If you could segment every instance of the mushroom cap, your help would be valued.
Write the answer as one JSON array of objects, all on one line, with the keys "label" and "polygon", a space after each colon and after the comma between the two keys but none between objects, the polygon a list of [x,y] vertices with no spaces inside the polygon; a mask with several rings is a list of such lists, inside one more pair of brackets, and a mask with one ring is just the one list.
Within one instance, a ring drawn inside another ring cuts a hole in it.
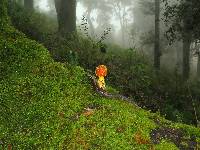
[{"label": "mushroom cap", "polygon": [[101,76],[105,77],[107,74],[107,67],[104,65],[99,65],[98,68],[97,66],[95,72],[97,77],[98,75],[98,77]]}]

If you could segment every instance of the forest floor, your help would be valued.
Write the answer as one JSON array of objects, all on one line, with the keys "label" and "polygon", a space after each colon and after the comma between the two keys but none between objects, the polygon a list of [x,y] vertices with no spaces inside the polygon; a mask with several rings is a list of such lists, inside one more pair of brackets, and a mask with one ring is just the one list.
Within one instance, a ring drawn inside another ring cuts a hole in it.
[{"label": "forest floor", "polygon": [[168,121],[156,113],[152,113],[118,97],[112,98],[104,97],[95,91],[92,86],[91,81],[82,67],[72,65],[54,62],[49,53],[44,47],[36,42],[29,39],[24,35],[11,27],[7,27],[0,34],[0,100],[0,148],[25,149],[95,149],[123,150],[127,149],[150,150],[148,149],[164,150],[187,149],[200,149],[200,129],[192,126]]}]

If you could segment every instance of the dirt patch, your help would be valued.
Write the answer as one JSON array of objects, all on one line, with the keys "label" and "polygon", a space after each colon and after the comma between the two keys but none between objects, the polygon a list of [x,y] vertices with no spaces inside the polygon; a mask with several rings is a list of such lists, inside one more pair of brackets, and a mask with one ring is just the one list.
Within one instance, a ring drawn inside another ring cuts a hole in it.
[{"label": "dirt patch", "polygon": [[182,130],[173,128],[165,127],[160,127],[162,128],[157,128],[153,130],[152,131],[150,135],[152,143],[157,144],[159,144],[160,143],[162,139],[164,139],[168,140],[172,142],[181,150],[196,150],[197,146],[196,137],[194,136],[192,136],[189,138],[184,137],[184,134]]},{"label": "dirt patch", "polygon": [[74,121],[78,121],[81,115],[83,114],[85,116],[89,116],[93,114],[96,110],[99,110],[103,108],[104,107],[98,104],[89,104],[88,106],[84,107],[84,109],[79,112],[75,113],[74,115],[69,118],[70,120]]}]

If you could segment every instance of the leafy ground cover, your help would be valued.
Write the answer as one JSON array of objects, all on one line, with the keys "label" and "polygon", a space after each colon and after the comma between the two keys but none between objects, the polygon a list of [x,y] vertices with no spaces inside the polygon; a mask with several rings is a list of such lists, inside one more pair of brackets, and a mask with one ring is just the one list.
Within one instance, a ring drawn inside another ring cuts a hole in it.
[{"label": "leafy ground cover", "polygon": [[[84,24],[88,22],[82,22],[80,26],[77,28],[78,32],[67,38],[62,38],[57,32],[57,22],[55,18],[54,19],[38,12],[32,11],[28,11],[15,4],[15,5],[9,7],[9,15],[12,23],[15,28],[24,33],[31,39],[43,44],[49,51],[54,60],[61,62],[67,62],[75,65],[79,65],[85,69],[94,70],[97,65],[102,64],[106,64],[109,69],[109,75],[106,79],[106,82],[110,84],[115,89],[120,93],[133,98],[139,106],[154,112],[158,111],[168,119],[177,122],[196,125],[199,125],[200,107],[199,98],[200,100],[200,82],[196,79],[192,77],[188,82],[184,82],[178,68],[168,69],[163,66],[158,74],[156,74],[149,56],[142,53],[140,49],[125,49],[111,43],[103,44],[106,40],[99,44],[99,39],[107,37],[99,34],[95,39],[87,36],[88,31],[84,31],[85,26]],[[84,32],[85,33],[79,32],[79,29]]]},{"label": "leafy ground cover", "polygon": [[110,99],[102,97],[93,90],[89,79],[86,74],[83,68],[53,61],[48,52],[42,45],[34,41],[28,39],[21,33],[10,27],[6,27],[0,33],[0,148],[5,149],[59,149],[107,149],[112,150],[123,149],[136,149],[140,150],[144,149],[155,149],[162,150],[169,149],[173,150],[178,149],[198,149],[200,142],[200,129],[187,125],[174,123],[166,120],[157,114],[144,110],[129,102],[118,99]]}]

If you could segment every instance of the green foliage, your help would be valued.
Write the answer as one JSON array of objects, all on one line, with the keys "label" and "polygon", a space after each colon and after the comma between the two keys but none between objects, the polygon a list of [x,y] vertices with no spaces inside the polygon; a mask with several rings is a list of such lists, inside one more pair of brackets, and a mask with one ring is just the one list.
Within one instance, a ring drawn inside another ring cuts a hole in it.
[{"label": "green foliage", "polygon": [[[107,53],[101,53],[98,49],[93,47],[91,40],[86,41],[86,44],[82,45],[81,42],[78,44],[80,51],[78,51],[79,61],[80,65],[87,69],[94,70],[97,65],[101,64],[105,64],[108,68],[108,75],[106,78],[106,82],[110,84],[124,95],[132,97],[140,106],[145,107],[155,112],[160,111],[162,115],[166,115],[167,118],[178,122],[182,122],[190,124],[196,124],[196,117],[199,118],[200,117],[199,108],[199,101],[198,100],[200,96],[199,87],[197,80],[193,80],[187,83],[181,82],[183,81],[181,75],[163,69],[162,69],[157,76],[150,62],[146,56],[135,50],[129,49],[121,49],[117,46],[108,45]],[[197,112],[197,116],[194,115],[194,107],[196,107]],[[195,102],[193,107],[193,101]]]},{"label": "green foliage", "polygon": [[[0,34],[0,50],[0,62],[2,65],[0,79],[0,114],[1,129],[0,136],[1,142],[3,141],[6,146],[11,143],[14,149],[31,149],[46,148],[54,145],[48,144],[50,143],[54,144],[59,141],[54,141],[53,137],[57,135],[57,129],[59,125],[59,121],[58,114],[61,109],[66,109],[62,106],[68,108],[75,106],[71,109],[71,113],[78,110],[76,109],[83,104],[74,102],[74,100],[81,102],[84,98],[80,94],[90,95],[86,80],[87,79],[83,69],[79,67],[73,67],[69,65],[65,65],[60,63],[54,63],[51,58],[47,50],[42,46],[34,41],[30,41],[21,34],[12,30]],[[70,116],[70,109],[68,114]]]},{"label": "green foliage", "polygon": [[108,85],[106,87],[106,91],[109,93],[115,94],[119,94],[119,91],[118,91],[114,88]]},{"label": "green foliage", "polygon": [[171,143],[172,142],[167,142],[163,140],[161,143],[161,144],[158,145],[154,148],[156,149],[160,150],[158,149],[163,150],[170,150],[168,149],[173,150],[178,150],[178,149],[175,144]]},{"label": "green foliage", "polygon": [[[0,35],[0,62],[1,66],[0,83],[0,148],[25,149],[105,149],[131,149],[135,148],[140,149],[150,149],[154,144],[150,143],[150,132],[158,126],[153,119],[161,117],[141,109],[130,103],[119,100],[102,98],[96,94],[92,90],[85,72],[81,67],[55,62],[51,58],[47,50],[41,45],[28,39],[22,34],[11,28],[6,28]],[[199,140],[200,136],[197,129],[187,125],[187,135],[195,134]],[[175,147],[173,143],[167,141],[158,145],[164,149],[171,147]],[[140,133],[139,136],[141,139],[137,140],[135,136],[136,133]],[[177,124],[178,129],[182,125]],[[145,141],[145,144],[139,141]],[[162,123],[167,122],[162,120]],[[93,110],[88,110],[88,108]]]},{"label": "green foliage", "polygon": [[[54,59],[54,60],[62,62],[67,62],[71,64],[76,65],[78,64],[78,56],[76,50],[78,50],[77,46],[79,42],[79,40],[76,35],[77,34],[71,34],[71,36],[66,39],[67,38],[63,38],[58,35],[56,35],[50,34],[43,42],[46,47],[47,47],[51,54]],[[77,42],[73,42],[73,40],[75,41]]]},{"label": "green foliage", "polygon": [[[168,27],[168,29],[166,33],[167,38],[171,41],[169,42],[173,42],[177,39],[181,39],[182,38],[182,34],[185,32],[186,28],[189,33],[190,31],[194,39],[198,39],[200,38],[199,31],[200,31],[199,24],[200,24],[199,13],[198,14],[200,8],[200,4],[198,0],[189,0],[171,3],[168,2],[170,1],[164,0],[163,1],[165,6],[164,9],[164,18],[163,18]],[[184,26],[183,27],[183,22],[186,22],[186,25]]]},{"label": "green foliage", "polygon": [[24,33],[32,39],[42,42],[45,40],[43,39],[48,39],[49,34],[51,33],[55,33],[57,26],[56,20],[53,19],[45,15],[38,12],[32,11],[30,11],[24,8],[18,4],[16,3],[12,4],[9,5],[11,5],[9,11],[8,11],[13,25],[19,30]]},{"label": "green foliage", "polygon": [[[150,61],[145,55],[134,49],[123,49],[118,46],[110,44],[107,44],[107,53],[101,53],[100,48],[97,42],[89,37],[90,38],[85,38],[81,33],[73,34],[67,38],[61,38],[58,34],[54,34],[56,26],[54,22],[51,26],[46,26],[50,21],[44,16],[40,14],[27,12],[20,8],[16,8],[15,14],[11,16],[15,26],[20,30],[25,32],[30,37],[44,44],[48,49],[55,60],[62,62],[67,62],[73,65],[79,65],[94,72],[96,66],[100,64],[105,64],[108,68],[108,75],[106,78],[106,84],[111,86],[124,95],[132,97],[139,105],[155,112],[159,110],[161,114],[166,116],[168,119],[180,122],[184,122],[190,124],[196,124],[196,119],[194,113],[194,107],[192,103],[193,98],[197,113],[197,119],[200,115],[199,102],[200,84],[196,80],[192,81],[187,84],[183,84],[181,77],[176,71],[175,73],[162,69],[157,77],[155,73]],[[117,92],[116,91],[109,88],[107,89],[110,91]],[[7,73],[0,72],[0,74],[6,75]],[[0,69],[4,69],[8,67],[0,67]],[[29,66],[29,62],[24,64]]]}]

